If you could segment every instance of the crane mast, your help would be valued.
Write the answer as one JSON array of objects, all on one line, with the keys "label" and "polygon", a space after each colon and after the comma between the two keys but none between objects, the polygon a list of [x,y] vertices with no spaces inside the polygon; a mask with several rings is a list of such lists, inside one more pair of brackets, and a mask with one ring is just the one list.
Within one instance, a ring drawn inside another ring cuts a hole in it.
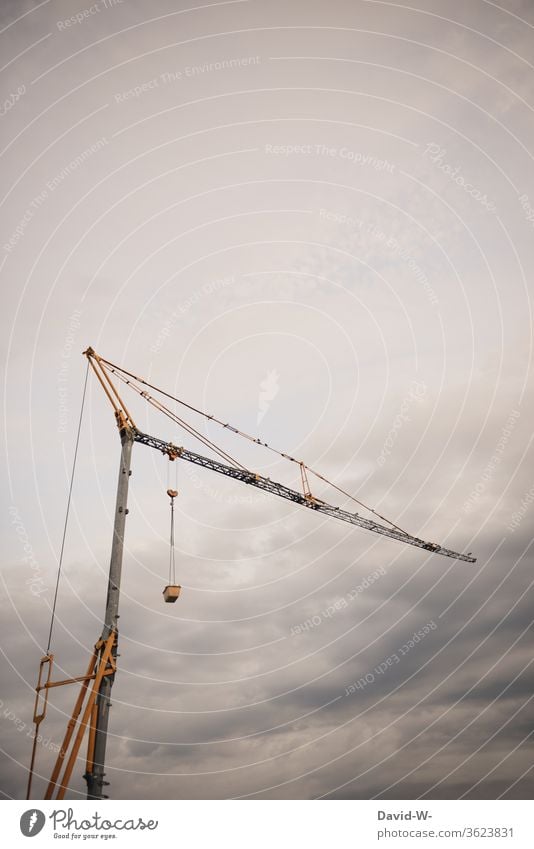
[{"label": "crane mast", "polygon": [[[129,481],[131,474],[131,457],[134,438],[131,429],[126,426],[120,430],[121,444],[121,454],[118,478],[113,537],[103,631],[101,637],[102,653],[109,637],[114,634],[115,638],[113,642],[111,652],[115,668],[115,662],[117,658],[119,603],[124,541]],[[104,769],[111,691],[115,673],[102,677],[95,704],[95,714],[91,731],[94,735],[94,748],[84,776],[87,783],[87,799],[99,799],[103,797],[104,777]]]}]

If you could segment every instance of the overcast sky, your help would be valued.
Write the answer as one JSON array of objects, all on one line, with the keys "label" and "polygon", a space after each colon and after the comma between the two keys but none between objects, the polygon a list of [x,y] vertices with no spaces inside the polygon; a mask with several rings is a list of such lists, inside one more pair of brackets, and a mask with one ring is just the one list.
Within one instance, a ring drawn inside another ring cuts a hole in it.
[{"label": "overcast sky", "polygon": [[[1,4],[1,243],[4,448],[0,742],[0,790],[6,798],[25,798],[34,686],[47,639],[86,364],[81,352],[90,344],[106,358],[306,462],[411,533],[477,557],[475,565],[441,557],[326,518],[209,472],[134,445],[121,604],[119,669],[113,690],[106,770],[111,798],[532,798],[532,519],[534,515],[531,282],[534,270],[534,0],[398,3],[375,0],[230,0],[226,2],[7,0]],[[53,639],[57,678],[82,674],[102,627],[120,446],[111,408],[94,376],[90,374]],[[53,691],[39,746],[34,794],[41,797],[75,697],[74,687]],[[298,467],[210,425],[205,431],[248,467],[298,489]],[[199,452],[202,446],[132,395],[127,397],[139,428]],[[173,607],[162,602],[168,563],[169,485],[177,488],[177,573],[183,595]],[[349,510],[356,505],[315,480],[313,493]],[[83,757],[72,775],[71,798],[84,796]]]}]

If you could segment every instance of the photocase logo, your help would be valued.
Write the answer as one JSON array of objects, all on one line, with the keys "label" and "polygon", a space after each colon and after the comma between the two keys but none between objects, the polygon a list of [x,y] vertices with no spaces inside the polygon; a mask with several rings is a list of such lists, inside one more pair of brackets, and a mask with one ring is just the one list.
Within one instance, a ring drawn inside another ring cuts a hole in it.
[{"label": "photocase logo", "polygon": [[268,410],[270,406],[270,402],[276,397],[279,391],[278,374],[274,369],[269,371],[260,384],[260,389],[258,401],[257,425],[260,423]]},{"label": "photocase logo", "polygon": [[32,837],[38,834],[44,826],[46,820],[45,815],[43,812],[37,809],[31,809],[22,814],[20,821],[20,828],[23,835],[27,837]]}]

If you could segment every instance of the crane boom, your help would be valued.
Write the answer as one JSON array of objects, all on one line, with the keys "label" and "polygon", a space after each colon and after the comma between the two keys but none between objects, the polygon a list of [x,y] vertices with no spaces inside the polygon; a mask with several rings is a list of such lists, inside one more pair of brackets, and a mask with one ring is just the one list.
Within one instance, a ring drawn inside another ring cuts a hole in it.
[{"label": "crane boom", "polygon": [[352,524],[373,532],[441,555],[468,562],[475,562],[476,558],[469,555],[456,552],[371,520],[365,518],[356,513],[352,513],[324,502],[309,495],[305,495],[271,479],[237,467],[233,467],[152,436],[133,428],[132,433],[135,441],[160,451],[173,459],[179,458],[237,480],[329,516]]}]

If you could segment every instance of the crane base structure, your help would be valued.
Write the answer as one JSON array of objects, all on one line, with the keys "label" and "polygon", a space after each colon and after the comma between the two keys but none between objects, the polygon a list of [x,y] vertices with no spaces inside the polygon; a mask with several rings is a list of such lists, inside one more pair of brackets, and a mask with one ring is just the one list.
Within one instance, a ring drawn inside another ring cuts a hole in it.
[{"label": "crane base structure", "polygon": [[[27,794],[30,799],[32,781],[39,727],[46,715],[49,689],[65,685],[81,683],[81,687],[58,754],[44,798],[49,799],[63,799],[69,783],[85,732],[89,731],[85,777],[88,783],[94,780],[95,737],[98,719],[98,701],[103,681],[111,679],[117,669],[115,661],[117,636],[114,630],[105,641],[101,639],[96,643],[85,675],[73,678],[56,681],[51,680],[54,657],[53,653],[41,657],[33,718],[35,729]],[[100,798],[92,795],[87,798]]]}]

